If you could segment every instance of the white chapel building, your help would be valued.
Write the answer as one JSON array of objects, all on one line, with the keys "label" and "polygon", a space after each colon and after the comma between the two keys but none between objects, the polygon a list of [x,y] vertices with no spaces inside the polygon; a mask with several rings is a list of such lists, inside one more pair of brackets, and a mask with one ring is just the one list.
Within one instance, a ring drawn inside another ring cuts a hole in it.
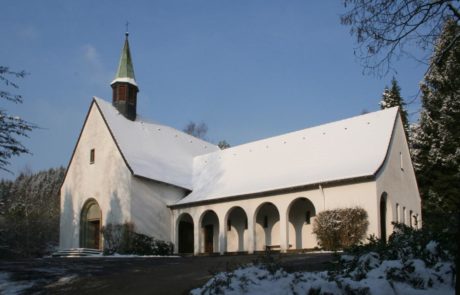
[{"label": "white chapel building", "polygon": [[60,249],[81,248],[102,249],[104,241],[99,229],[106,224],[132,222],[136,231],[174,244],[176,253],[205,253],[252,252],[264,250],[266,246],[278,247],[282,252],[298,249],[309,249],[319,246],[312,230],[316,215],[321,211],[338,208],[363,207],[369,215],[368,235],[373,234],[379,237],[388,237],[392,231],[391,221],[403,222],[412,226],[421,226],[421,202],[400,115],[396,107],[252,142],[222,150],[213,144],[191,136],[173,128],[149,121],[137,114],[137,94],[139,89],[135,79],[127,34],[116,77],[111,84],[113,95],[111,103],[99,98],[93,99],[69,163],[61,191]]}]

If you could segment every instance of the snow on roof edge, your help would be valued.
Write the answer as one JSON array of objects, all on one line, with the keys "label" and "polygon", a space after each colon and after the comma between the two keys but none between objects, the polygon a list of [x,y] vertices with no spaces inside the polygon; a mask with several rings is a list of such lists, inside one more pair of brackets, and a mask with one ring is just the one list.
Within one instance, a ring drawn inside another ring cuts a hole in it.
[{"label": "snow on roof edge", "polygon": [[265,194],[269,195],[274,193],[286,191],[296,191],[294,190],[321,185],[334,184],[336,183],[351,182],[355,180],[360,180],[365,181],[369,179],[373,179],[375,176],[375,174],[365,174],[361,175],[356,175],[345,178],[329,180],[316,181],[316,182],[300,184],[292,185],[288,187],[281,187],[264,190],[249,192],[243,194],[223,196],[216,196],[205,199],[196,200],[188,202],[181,203],[187,196],[173,204],[167,206],[172,208],[176,207],[192,205],[198,205],[204,203],[224,202],[228,200],[236,199],[240,197],[251,196],[256,196],[261,194]]}]

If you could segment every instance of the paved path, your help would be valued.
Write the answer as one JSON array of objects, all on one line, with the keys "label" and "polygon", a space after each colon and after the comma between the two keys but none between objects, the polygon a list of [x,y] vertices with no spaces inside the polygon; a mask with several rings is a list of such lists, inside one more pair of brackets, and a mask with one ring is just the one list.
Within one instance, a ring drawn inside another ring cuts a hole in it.
[{"label": "paved path", "polygon": [[[0,272],[8,272],[13,280],[26,282],[35,281],[35,286],[27,290],[24,294],[161,294],[188,294],[191,289],[202,286],[216,272],[234,269],[241,265],[263,259],[263,256],[251,255],[238,255],[236,256],[145,258],[57,258],[5,261],[0,261]],[[311,253],[309,254],[273,254],[273,258],[287,271],[309,271],[324,270],[330,267],[333,256],[327,253]]]}]

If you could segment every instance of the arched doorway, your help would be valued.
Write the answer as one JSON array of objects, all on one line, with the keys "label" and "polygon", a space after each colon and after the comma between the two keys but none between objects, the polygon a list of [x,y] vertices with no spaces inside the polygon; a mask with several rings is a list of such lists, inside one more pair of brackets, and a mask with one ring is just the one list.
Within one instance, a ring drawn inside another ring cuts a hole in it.
[{"label": "arched doorway", "polygon": [[217,214],[213,210],[208,210],[202,215],[200,225],[201,223],[201,236],[200,240],[201,244],[200,247],[204,253],[213,253],[219,251],[219,222]]},{"label": "arched doorway", "polygon": [[265,250],[265,246],[269,246],[280,245],[280,217],[279,212],[277,208],[274,204],[270,203],[264,203],[256,210],[255,237],[255,249],[259,251]]},{"label": "arched doorway", "polygon": [[185,213],[178,218],[178,253],[193,253],[194,249],[194,226],[192,217],[189,214]]},{"label": "arched doorway", "polygon": [[293,201],[290,205],[288,210],[289,222],[289,243],[293,249],[300,249],[313,248],[317,246],[316,239],[312,231],[313,229],[313,221],[316,215],[315,208],[311,201],[306,198],[300,198]]},{"label": "arched doorway", "polygon": [[240,252],[245,251],[245,248],[247,236],[248,223],[247,216],[244,210],[240,207],[232,207],[227,214],[226,222],[227,252]]},{"label": "arched doorway", "polygon": [[85,204],[82,209],[81,213],[80,226],[80,247],[86,248],[97,249],[102,249],[102,238],[101,234],[102,216],[101,210],[96,200],[90,198]]},{"label": "arched doorway", "polygon": [[380,200],[380,238],[384,241],[386,241],[387,235],[387,193],[385,192],[383,193],[382,194]]}]

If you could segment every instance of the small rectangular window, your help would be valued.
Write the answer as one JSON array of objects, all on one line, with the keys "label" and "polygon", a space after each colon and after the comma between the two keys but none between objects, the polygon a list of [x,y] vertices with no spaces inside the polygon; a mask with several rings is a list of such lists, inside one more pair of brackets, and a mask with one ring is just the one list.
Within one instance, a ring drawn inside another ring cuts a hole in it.
[{"label": "small rectangular window", "polygon": [[413,226],[412,217],[413,219],[413,213],[411,209],[409,212],[409,221],[411,229]]},{"label": "small rectangular window", "polygon": [[310,218],[311,218],[311,214],[310,211],[306,211],[306,219],[305,220],[306,224],[310,224],[311,223]]},{"label": "small rectangular window", "polygon": [[227,230],[230,231],[231,231],[231,221],[229,218],[227,221]]},{"label": "small rectangular window", "polygon": [[95,149],[91,149],[90,152],[90,164],[93,164],[95,161]]},{"label": "small rectangular window", "polygon": [[398,224],[399,220],[399,205],[400,204],[396,203],[396,218],[395,220]]},{"label": "small rectangular window", "polygon": [[264,228],[268,228],[268,216],[264,216]]}]

